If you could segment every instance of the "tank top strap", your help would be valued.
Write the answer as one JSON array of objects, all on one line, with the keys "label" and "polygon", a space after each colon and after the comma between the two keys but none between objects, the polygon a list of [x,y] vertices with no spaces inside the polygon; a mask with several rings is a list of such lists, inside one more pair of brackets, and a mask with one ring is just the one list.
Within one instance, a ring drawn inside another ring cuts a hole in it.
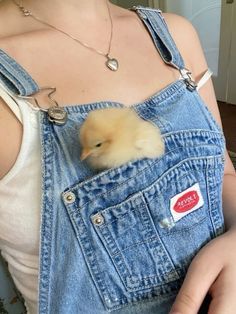
[{"label": "tank top strap", "polygon": [[20,122],[23,123],[22,121],[22,117],[20,109],[16,100],[14,96],[13,98],[10,92],[6,90],[5,86],[3,86],[0,82],[0,99],[1,97],[15,115]]},{"label": "tank top strap", "polygon": [[11,57],[7,53],[0,49],[0,81],[5,87],[12,96],[29,96],[36,93],[40,90],[38,85],[22,66]]}]

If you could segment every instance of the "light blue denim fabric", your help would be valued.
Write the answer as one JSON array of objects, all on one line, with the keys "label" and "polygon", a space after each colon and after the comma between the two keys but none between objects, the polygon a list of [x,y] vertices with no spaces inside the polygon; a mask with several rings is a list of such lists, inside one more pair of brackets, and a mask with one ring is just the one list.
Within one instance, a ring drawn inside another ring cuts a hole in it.
[{"label": "light blue denim fabric", "polygon": [[6,86],[6,87],[14,93],[21,96],[27,96],[35,93],[39,91],[39,88],[37,84],[21,66],[20,64],[19,64],[2,50],[0,48],[0,81],[2,81]]},{"label": "light blue denim fabric", "polygon": [[[39,297],[39,314],[46,314],[104,314],[110,312],[118,314],[164,314],[168,313],[192,259],[206,243],[223,232],[224,226],[222,211],[222,179],[224,167],[224,154],[225,144],[222,132],[198,94],[196,90],[189,90],[184,80],[177,80],[145,101],[131,107],[144,119],[150,121],[160,128],[165,142],[165,155],[157,159],[145,159],[133,161],[116,168],[96,173],[84,162],[80,161],[81,146],[78,140],[78,133],[81,125],[90,111],[95,109],[113,107],[124,107],[119,103],[108,101],[64,107],[68,114],[68,122],[63,126],[59,126],[48,121],[47,114],[41,113],[42,169],[43,176]],[[164,62],[179,69],[184,69],[184,63],[169,33],[159,10],[138,7],[137,12],[147,27]],[[191,187],[199,184],[204,203],[201,207],[174,222],[170,209],[170,199]]]}]

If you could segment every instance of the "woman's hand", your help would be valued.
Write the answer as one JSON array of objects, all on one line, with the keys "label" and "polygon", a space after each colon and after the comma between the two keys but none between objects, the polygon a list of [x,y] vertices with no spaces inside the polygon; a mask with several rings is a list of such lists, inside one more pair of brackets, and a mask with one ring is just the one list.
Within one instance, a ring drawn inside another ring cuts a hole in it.
[{"label": "woman's hand", "polygon": [[208,314],[236,314],[236,229],[232,229],[207,244],[196,256],[191,263],[184,282],[181,288],[171,311],[171,314],[197,314],[204,299],[208,292],[212,298],[209,309]]}]

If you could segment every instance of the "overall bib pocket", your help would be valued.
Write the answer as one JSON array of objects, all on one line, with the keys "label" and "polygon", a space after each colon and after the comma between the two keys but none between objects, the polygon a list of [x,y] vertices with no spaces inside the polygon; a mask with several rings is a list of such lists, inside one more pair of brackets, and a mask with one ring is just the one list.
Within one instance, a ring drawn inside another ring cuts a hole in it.
[{"label": "overall bib pocket", "polygon": [[145,201],[141,193],[137,193],[124,202],[108,208],[91,217],[94,226],[102,242],[114,264],[127,290],[138,290],[148,288],[173,281],[179,278],[167,253],[158,234],[154,225]]},{"label": "overall bib pocket", "polygon": [[191,158],[184,160],[174,167],[149,187],[141,192],[144,197],[154,224],[162,242],[173,262],[176,270],[181,276],[185,273],[192,259],[200,249],[204,245],[219,234],[223,233],[224,225],[222,210],[221,194],[222,194],[220,183],[223,173],[222,156],[215,157],[196,158]]},{"label": "overall bib pocket", "polygon": [[157,160],[145,159],[129,163],[120,167],[108,170],[80,183],[64,193],[64,199],[69,193],[73,195],[71,203],[67,202],[66,207],[78,241],[95,284],[107,307],[111,309],[127,303],[170,293],[178,289],[181,281],[192,258],[203,245],[223,231],[223,224],[222,205],[220,200],[221,190],[220,182],[223,172],[222,150],[219,146],[212,144],[212,139],[209,135],[209,144],[204,137],[196,136],[199,145],[195,145],[193,135],[189,145],[183,141],[186,145],[184,152],[180,143],[183,139],[183,134],[174,134],[174,140],[172,135],[166,139],[167,154]]}]

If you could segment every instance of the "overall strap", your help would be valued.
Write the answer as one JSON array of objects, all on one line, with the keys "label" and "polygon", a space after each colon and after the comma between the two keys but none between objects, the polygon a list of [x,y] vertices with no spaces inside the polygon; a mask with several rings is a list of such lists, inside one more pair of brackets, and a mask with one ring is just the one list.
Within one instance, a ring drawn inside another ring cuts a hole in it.
[{"label": "overall strap", "polygon": [[191,76],[191,72],[185,68],[184,60],[183,59],[170,33],[167,25],[162,14],[161,10],[140,6],[135,6],[130,9],[136,11],[138,15],[141,19],[147,28],[161,57],[166,64],[175,68],[179,70],[181,76],[185,82],[188,89],[192,91],[196,89],[196,85]]},{"label": "overall strap", "polygon": [[2,50],[0,48],[0,81],[5,87],[12,96],[29,96],[39,91],[39,87],[33,79],[20,64],[15,61],[15,60]]}]

